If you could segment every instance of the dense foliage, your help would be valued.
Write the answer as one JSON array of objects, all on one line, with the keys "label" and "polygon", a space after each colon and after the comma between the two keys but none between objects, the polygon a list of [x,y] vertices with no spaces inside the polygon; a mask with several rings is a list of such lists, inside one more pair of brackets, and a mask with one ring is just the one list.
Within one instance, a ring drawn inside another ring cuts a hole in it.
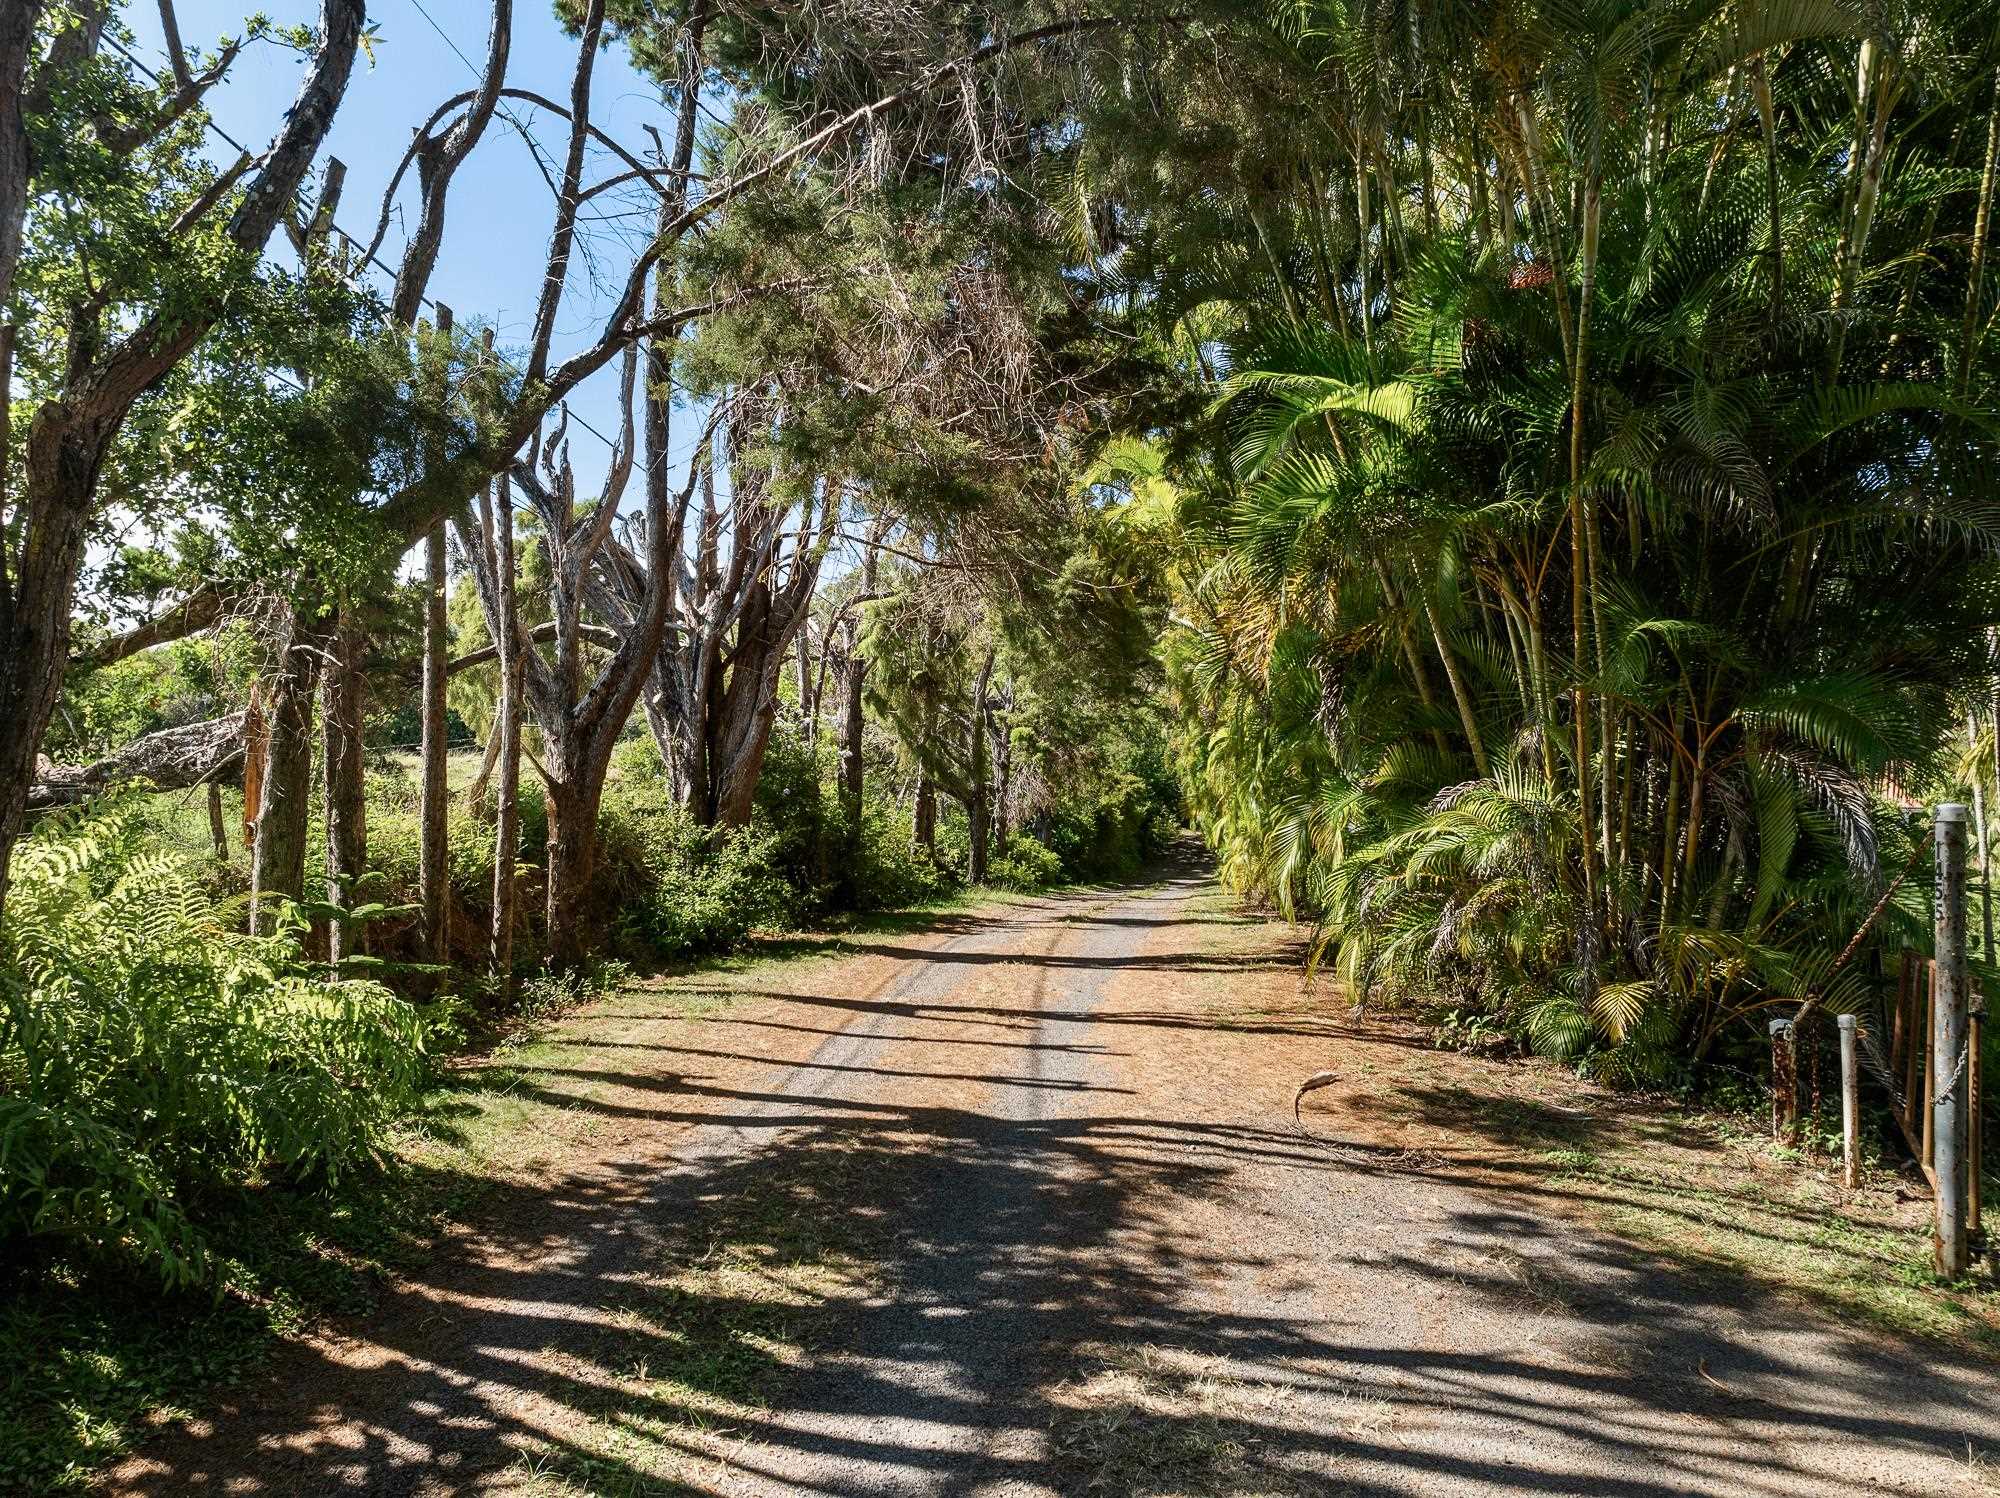
[{"label": "dense foliage", "polygon": [[[196,97],[121,166],[102,136],[157,93],[89,37],[66,92],[37,104],[54,207],[32,211],[11,299],[23,388],[53,403],[90,264],[109,256],[136,305],[233,293],[182,360],[141,382],[107,438],[107,474],[160,544],[108,545],[113,505],[78,499],[101,531],[62,701],[35,749],[111,766],[142,737],[243,713],[244,752],[175,782],[215,791],[191,837],[113,810],[43,827],[24,847],[7,911],[7,1233],[58,1232],[195,1272],[187,1192],[350,1161],[410,1091],[422,1017],[385,990],[316,975],[357,971],[501,1012],[545,959],[661,962],[985,884],[1020,889],[1129,875],[1192,817],[1232,886],[1315,924],[1314,956],[1356,993],[1417,996],[1622,1081],[1685,1082],[1777,1006],[1861,1007],[1883,957],[1923,936],[1916,799],[1966,789],[1991,798],[1999,525],[1981,472],[1994,427],[1989,225],[2000,147],[1994,30],[1979,7],[1810,0],[1526,0],[1488,8],[1330,0],[1215,7],[1108,27],[1023,4],[987,15],[575,3],[558,7],[579,40],[576,101],[607,35],[654,81],[686,172],[584,179],[589,120],[575,116],[534,345],[516,362],[473,331],[416,325],[449,173],[485,127],[477,106],[421,143],[426,199],[393,289],[374,288],[320,218],[291,221],[298,274],[163,228],[215,188]],[[662,236],[639,257],[610,230],[585,248],[628,255],[632,301],[591,353],[626,407],[601,495],[579,494],[549,343],[588,198],[633,193]],[[235,813],[251,828],[257,889],[288,921],[237,937]],[[133,1095],[134,1056],[206,1057],[212,1119],[170,1070]],[[121,647],[118,625],[201,597],[201,621]],[[955,72],[968,39],[1020,27],[1050,44],[1000,49]]]},{"label": "dense foliage", "polygon": [[417,1009],[374,982],[329,978],[303,963],[295,929],[255,938],[235,930],[185,858],[151,847],[137,807],[128,800],[40,833],[21,849],[0,959],[0,1241],[51,1235],[103,1254],[132,1254],[174,1282],[202,1277],[211,1250],[195,1205],[202,1192],[271,1178],[332,1177],[366,1155],[383,1127],[411,1104],[422,1074],[425,1031]]},{"label": "dense foliage", "polygon": [[[1111,452],[1102,470],[1162,562],[1176,625],[1167,641],[1180,763],[1227,878],[1319,923],[1318,953],[1361,995],[1385,988],[1491,1013],[1538,1048],[1638,1080],[1678,1077],[1762,1011],[1817,995],[1835,1011],[1863,1003],[1874,950],[1921,938],[1920,884],[1903,883],[1856,960],[1837,960],[1909,860],[1908,797],[1963,788],[1954,743],[1991,702],[1999,534],[1984,473],[1992,435],[1991,287],[1981,272],[1994,173],[1991,25],[1946,5],[1887,14],[1832,5],[1611,4],[1398,11],[1333,3],[1272,10],[1258,64],[1226,89],[1192,71],[1130,110],[1132,148],[1085,139],[1078,180],[1127,210],[1115,268],[1148,292],[1147,322],[1205,408]],[[1279,143],[1270,132],[1293,103],[1329,126]]]}]

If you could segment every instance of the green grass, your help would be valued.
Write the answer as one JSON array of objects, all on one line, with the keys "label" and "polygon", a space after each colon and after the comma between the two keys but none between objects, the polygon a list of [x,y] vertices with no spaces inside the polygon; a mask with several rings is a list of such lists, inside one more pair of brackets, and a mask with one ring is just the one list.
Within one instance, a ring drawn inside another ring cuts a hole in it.
[{"label": "green grass", "polygon": [[[1738,1173],[1733,1181],[1716,1171],[1653,1170],[1643,1158],[1615,1148],[1602,1159],[1555,1171],[1575,1183],[1580,1201],[1609,1227],[1687,1269],[1742,1278],[1764,1289],[1813,1301],[1843,1320],[1906,1336],[1939,1339],[2000,1352],[2000,1296],[1989,1273],[1981,1272],[1956,1285],[1940,1285],[1933,1274],[1929,1233],[1923,1225],[1878,1203],[1845,1205],[1826,1179],[1830,1169],[1786,1161],[1792,1179],[1772,1190],[1744,1169],[1756,1145],[1734,1145]],[[1989,1190],[1989,1211],[2000,1210]],[[1878,1180],[1877,1196],[1888,1188]]]}]

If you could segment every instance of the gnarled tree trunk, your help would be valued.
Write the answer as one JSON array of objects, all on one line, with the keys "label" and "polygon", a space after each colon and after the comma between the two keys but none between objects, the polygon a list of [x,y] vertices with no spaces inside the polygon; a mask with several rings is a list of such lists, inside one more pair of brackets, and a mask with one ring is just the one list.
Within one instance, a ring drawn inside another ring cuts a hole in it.
[{"label": "gnarled tree trunk", "polygon": [[[323,670],[320,702],[323,773],[327,899],[336,906],[351,907],[366,861],[365,794],[362,731],[361,637],[351,611],[342,611]],[[330,924],[328,957],[333,961],[366,951],[363,927],[337,918]]]},{"label": "gnarled tree trunk", "polygon": [[311,711],[323,640],[310,626],[300,625],[291,635],[266,686],[264,701],[266,745],[252,849],[250,927],[253,934],[270,932],[275,919],[273,897],[299,898],[302,894],[307,845],[311,762]]}]

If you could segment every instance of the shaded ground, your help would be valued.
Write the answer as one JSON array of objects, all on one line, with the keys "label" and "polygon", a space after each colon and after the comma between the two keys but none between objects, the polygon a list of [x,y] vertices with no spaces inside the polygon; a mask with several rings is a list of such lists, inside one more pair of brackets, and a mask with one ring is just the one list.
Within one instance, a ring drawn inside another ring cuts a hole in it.
[{"label": "shaded ground", "polygon": [[[1986,1491],[2000,1438],[2000,1378],[1984,1356],[1863,1331],[1747,1275],[1681,1265],[1578,1218],[1613,1200],[1618,1131],[1541,1075],[1428,1051],[1394,1028],[1356,1028],[1301,997],[1281,932],[1235,919],[1192,870],[1156,888],[1028,902],[911,937],[871,938],[840,959],[767,969],[704,1004],[700,979],[628,994],[567,1021],[551,1044],[488,1068],[493,1106],[518,1108],[523,1123],[469,1227],[393,1286],[374,1314],[300,1345],[214,1419],[165,1430],[105,1479],[110,1493],[1351,1494],[1932,1494]],[[1344,1074],[1307,1118],[1337,1149],[1300,1137],[1289,1115],[1296,1080],[1329,1064]],[[1728,1213],[1688,1192],[1690,1215]]]}]

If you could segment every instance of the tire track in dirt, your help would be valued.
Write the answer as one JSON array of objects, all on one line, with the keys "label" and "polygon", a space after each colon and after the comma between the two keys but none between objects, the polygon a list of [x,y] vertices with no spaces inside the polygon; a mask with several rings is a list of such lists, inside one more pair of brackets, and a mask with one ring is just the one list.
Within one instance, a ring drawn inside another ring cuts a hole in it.
[{"label": "tire track in dirt", "polygon": [[[755,1058],[702,1086],[667,1077],[667,1094],[686,1109],[637,1130],[618,1158],[590,1161],[490,1223],[456,1233],[427,1274],[391,1287],[368,1325],[328,1331],[281,1353],[279,1370],[208,1418],[172,1428],[104,1476],[101,1491],[135,1498],[186,1492],[438,1494],[515,1488],[520,1453],[575,1431],[594,1352],[605,1332],[605,1299],[644,1286],[669,1254],[681,1226],[700,1214],[710,1182],[794,1137],[834,1127],[900,1130],[906,1116],[955,1105],[930,1074],[938,1043],[958,1041],[948,1000],[982,965],[1045,950],[1062,937],[1065,918],[1105,901],[1041,900],[927,947],[900,948],[896,971],[858,993],[807,997],[808,1015],[837,1012],[840,1026],[795,1061],[761,1065]],[[1062,1085],[1050,1079],[1006,1077],[1023,1017],[973,1016],[969,1023],[998,1031],[1008,1043],[979,1052],[975,1069],[1011,1084]],[[884,1103],[889,1053],[907,1045],[918,1052],[902,1071],[923,1099]],[[752,1023],[774,1005],[757,1002],[741,1018]],[[699,1025],[731,1023],[733,1012]]]}]

